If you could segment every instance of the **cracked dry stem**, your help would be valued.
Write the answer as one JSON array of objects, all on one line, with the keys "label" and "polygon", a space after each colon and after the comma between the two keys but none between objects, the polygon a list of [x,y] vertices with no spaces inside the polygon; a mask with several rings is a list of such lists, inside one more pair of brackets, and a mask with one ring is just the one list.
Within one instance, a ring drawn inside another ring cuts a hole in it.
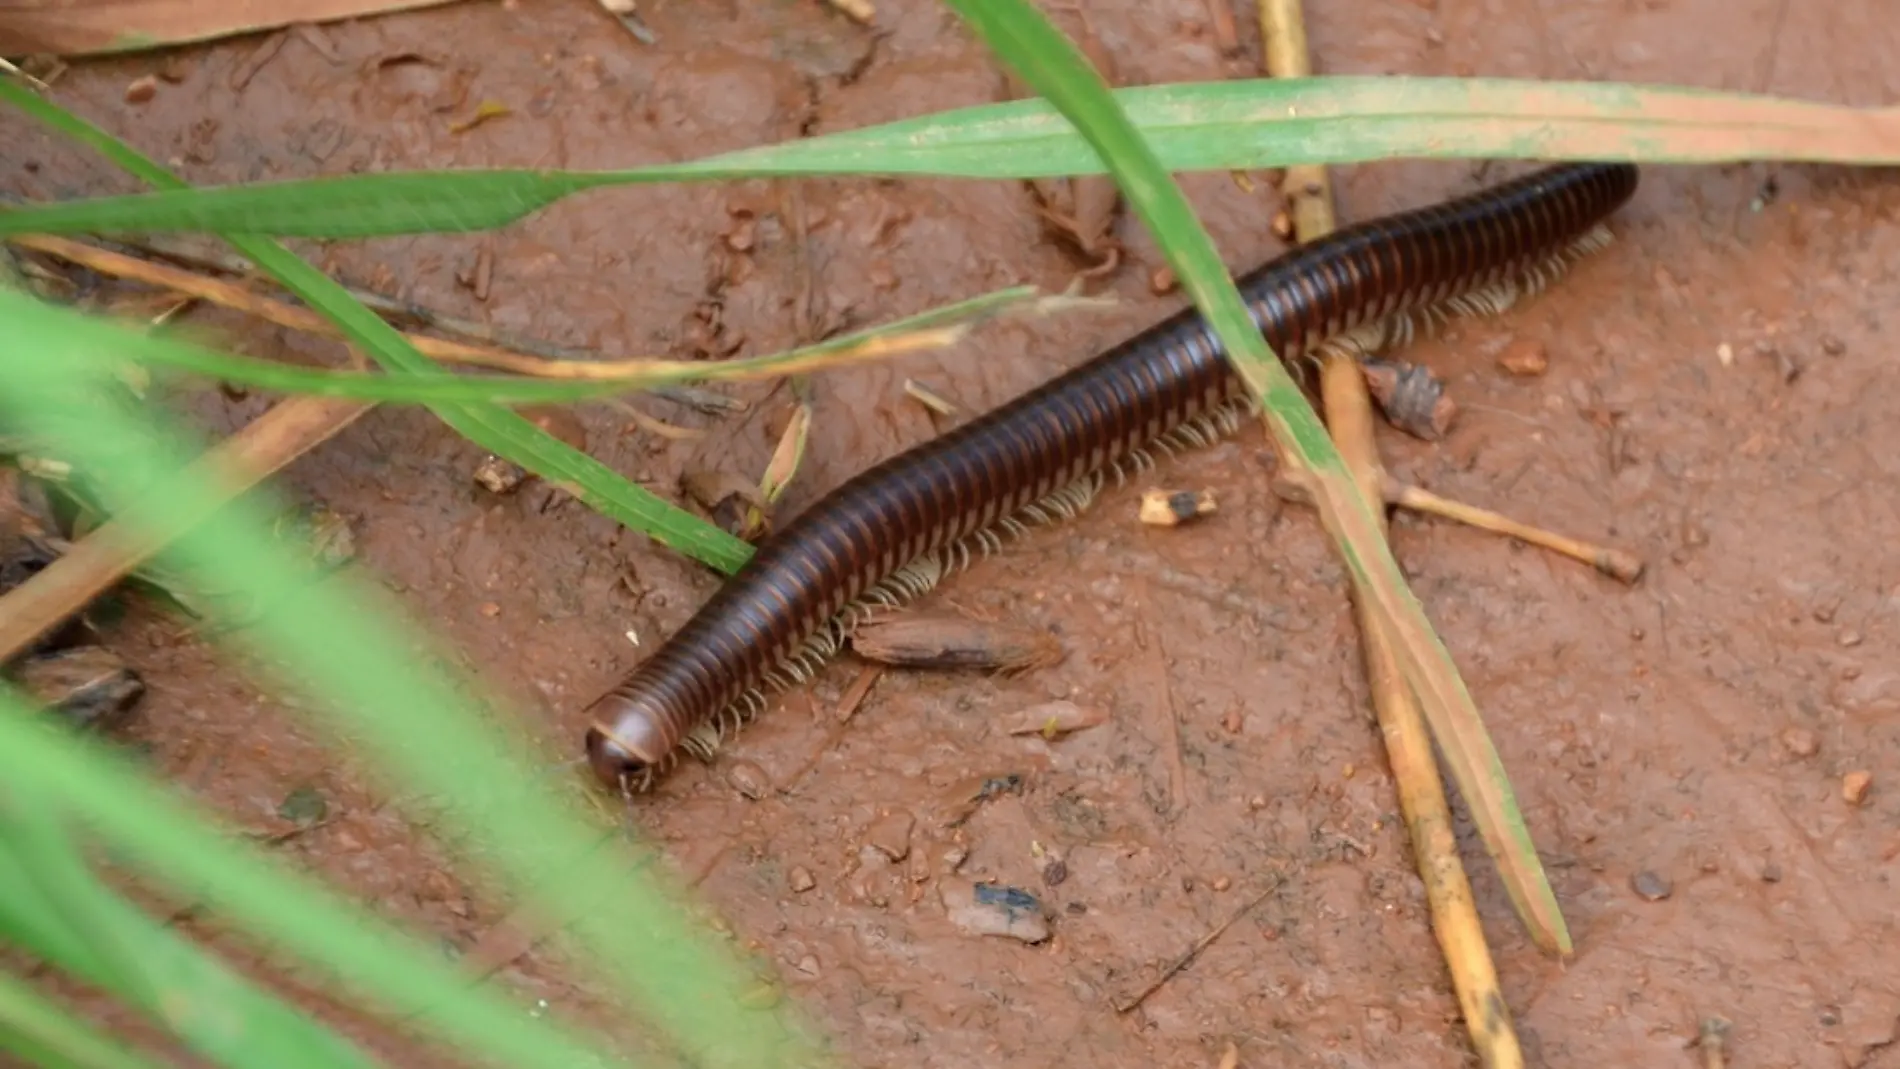
[{"label": "cracked dry stem", "polygon": [[[1426,886],[1435,934],[1441,946],[1475,1051],[1485,1069],[1523,1069],[1523,1057],[1476,909],[1469,880],[1459,857],[1444,788],[1421,711],[1403,677],[1390,638],[1369,606],[1355,597],[1369,682],[1419,874]],[[1330,355],[1324,361],[1321,381],[1323,410],[1331,437],[1368,501],[1382,501],[1386,476],[1377,451],[1370,399],[1359,366],[1349,357]],[[1258,0],[1267,73],[1271,77],[1305,77],[1311,72],[1300,0]],[[1323,166],[1289,166],[1283,186],[1298,241],[1306,243],[1336,228],[1329,181]],[[1381,535],[1387,530],[1383,508],[1379,512]]]}]

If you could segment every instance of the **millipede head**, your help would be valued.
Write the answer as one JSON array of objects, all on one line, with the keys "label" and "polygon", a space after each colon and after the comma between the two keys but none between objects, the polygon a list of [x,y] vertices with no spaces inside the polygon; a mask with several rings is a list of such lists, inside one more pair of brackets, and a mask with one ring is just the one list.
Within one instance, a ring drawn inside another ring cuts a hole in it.
[{"label": "millipede head", "polygon": [[625,738],[623,732],[608,730],[597,723],[588,730],[585,741],[587,760],[597,778],[609,788],[622,791],[644,790],[663,763],[665,753],[641,744],[640,740]]}]

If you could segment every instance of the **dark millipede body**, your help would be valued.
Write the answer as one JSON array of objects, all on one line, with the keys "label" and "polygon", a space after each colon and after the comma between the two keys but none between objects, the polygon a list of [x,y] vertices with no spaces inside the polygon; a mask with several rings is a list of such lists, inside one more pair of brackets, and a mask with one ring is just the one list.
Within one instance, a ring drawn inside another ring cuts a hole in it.
[{"label": "dark millipede body", "polygon": [[[1107,482],[1152,463],[1151,453],[1207,443],[1239,426],[1256,404],[1193,306],[1017,399],[860,474],[833,491],[768,540],[671,639],[589,708],[588,757],[600,778],[625,789],[642,789],[684,749],[709,757],[723,733],[764,708],[763,689],[801,680],[840,647],[863,614],[910,599],[1029,526],[1074,514]],[[1312,357],[1323,344],[1362,354],[1399,344],[1451,315],[1493,313],[1546,284],[1571,260],[1609,241],[1603,220],[1634,194],[1638,170],[1629,164],[1565,164],[1442,204],[1352,226],[1281,256],[1237,280],[1255,323],[1283,361]]]}]

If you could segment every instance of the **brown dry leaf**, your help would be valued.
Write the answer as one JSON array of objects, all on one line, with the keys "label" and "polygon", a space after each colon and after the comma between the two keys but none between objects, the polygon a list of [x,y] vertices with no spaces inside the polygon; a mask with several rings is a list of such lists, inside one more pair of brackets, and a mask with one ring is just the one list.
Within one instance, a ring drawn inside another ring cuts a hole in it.
[{"label": "brown dry leaf", "polygon": [[760,491],[767,505],[776,503],[798,471],[806,449],[813,411],[809,404],[801,403],[797,407],[781,436],[778,444],[761,480]]},{"label": "brown dry leaf", "polygon": [[281,28],[298,23],[323,23],[443,5],[453,0],[187,0],[0,0],[0,54],[73,56],[147,50],[184,43],[193,43]]},{"label": "brown dry leaf", "polygon": [[852,649],[862,658],[895,666],[930,669],[979,668],[1011,674],[1051,666],[1063,660],[1064,647],[1052,634],[1030,627],[981,621],[953,613],[912,611],[862,622],[851,636]]}]

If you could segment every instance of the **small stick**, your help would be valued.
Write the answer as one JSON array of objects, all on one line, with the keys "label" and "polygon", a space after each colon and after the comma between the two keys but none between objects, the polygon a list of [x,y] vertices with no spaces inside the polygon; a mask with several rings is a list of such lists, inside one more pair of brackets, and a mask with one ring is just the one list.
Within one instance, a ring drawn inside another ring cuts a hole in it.
[{"label": "small stick", "polygon": [[1125,1014],[1136,1008],[1188,965],[1211,944],[1283,885],[1285,881],[1284,875],[1275,874],[1264,888],[1227,919],[1205,934],[1174,960],[1152,981],[1140,991],[1115,1006],[1117,1013]]},{"label": "small stick", "polygon": [[1550,550],[1592,566],[1604,574],[1633,585],[1644,573],[1646,565],[1642,559],[1624,550],[1601,546],[1537,528],[1492,511],[1446,499],[1414,485],[1404,484],[1386,474],[1382,482],[1382,497],[1390,504],[1455,520],[1476,528],[1506,535]]},{"label": "small stick", "polygon": [[[1379,498],[1388,504],[1457,521],[1478,529],[1513,537],[1589,565],[1606,575],[1628,584],[1634,584],[1646,571],[1646,562],[1634,554],[1618,548],[1602,546],[1535,527],[1496,512],[1444,498],[1418,486],[1402,482],[1382,469],[1376,472],[1380,481]],[[1275,492],[1291,500],[1306,502],[1311,496],[1301,483],[1286,478],[1276,483]]]},{"label": "small stick", "polygon": [[[1168,673],[1165,652],[1160,633],[1137,622],[1138,633],[1152,639],[1153,647],[1149,651],[1161,692],[1159,712],[1164,719],[1162,726],[1169,773],[1170,797],[1172,808],[1171,817],[1178,816],[1187,805],[1186,770],[1181,741],[1180,722]],[[1152,595],[1147,590],[1147,584],[1144,577],[1143,585],[1146,602],[1152,606]]]},{"label": "small stick", "polygon": [[834,725],[821,742],[795,772],[782,780],[781,794],[789,795],[795,793],[823,755],[831,750],[843,736],[856,712],[883,671],[882,666],[872,665],[863,668],[842,696],[833,715]]},{"label": "small stick", "polygon": [[[1433,923],[1474,1048],[1484,1069],[1522,1069],[1524,1062],[1457,847],[1445,791],[1419,704],[1402,674],[1391,637],[1369,604],[1355,597],[1368,680],[1418,870],[1425,885]],[[1330,434],[1367,499],[1380,500],[1386,476],[1377,449],[1370,399],[1363,373],[1350,355],[1332,352],[1322,366],[1322,399]],[[1312,72],[1299,0],[1258,0],[1265,59],[1270,77],[1303,77]],[[1329,182],[1323,168],[1292,167],[1284,180],[1299,241],[1322,237],[1335,227]]]},{"label": "small stick", "polygon": [[[5,240],[22,248],[44,252],[105,275],[128,278],[221,304],[219,298],[192,290],[193,280],[217,282],[195,272],[179,270],[132,256],[126,250],[151,254],[203,271],[214,270],[256,279],[256,273],[246,259],[211,251],[199,251],[183,242],[150,238],[137,242],[82,241],[41,235],[9,235]],[[513,336],[480,323],[451,316],[359,288],[345,287],[354,298],[388,319],[490,343],[496,350],[535,358],[543,363],[515,365],[535,374],[534,368],[565,364],[592,365],[591,353]],[[661,385],[649,392],[707,414],[718,414],[744,408],[744,403],[709,390],[683,385]],[[255,300],[268,300],[245,288],[233,288]],[[451,354],[435,354],[436,358],[454,361]]]},{"label": "small stick", "polygon": [[[117,517],[77,540],[65,554],[0,599],[0,664],[10,660],[42,634],[70,618],[170,542],[206,518],[195,512],[172,516],[162,529],[147,530]],[[219,488],[211,508],[220,507],[317,445],[339,433],[375,405],[371,402],[345,398],[299,397],[283,401],[205,453],[196,462]]]},{"label": "small stick", "polygon": [[1725,1069],[1727,1039],[1732,1025],[1729,1021],[1719,1016],[1711,1016],[1702,1021],[1699,1027],[1697,1043],[1701,1050],[1704,1069]]}]

